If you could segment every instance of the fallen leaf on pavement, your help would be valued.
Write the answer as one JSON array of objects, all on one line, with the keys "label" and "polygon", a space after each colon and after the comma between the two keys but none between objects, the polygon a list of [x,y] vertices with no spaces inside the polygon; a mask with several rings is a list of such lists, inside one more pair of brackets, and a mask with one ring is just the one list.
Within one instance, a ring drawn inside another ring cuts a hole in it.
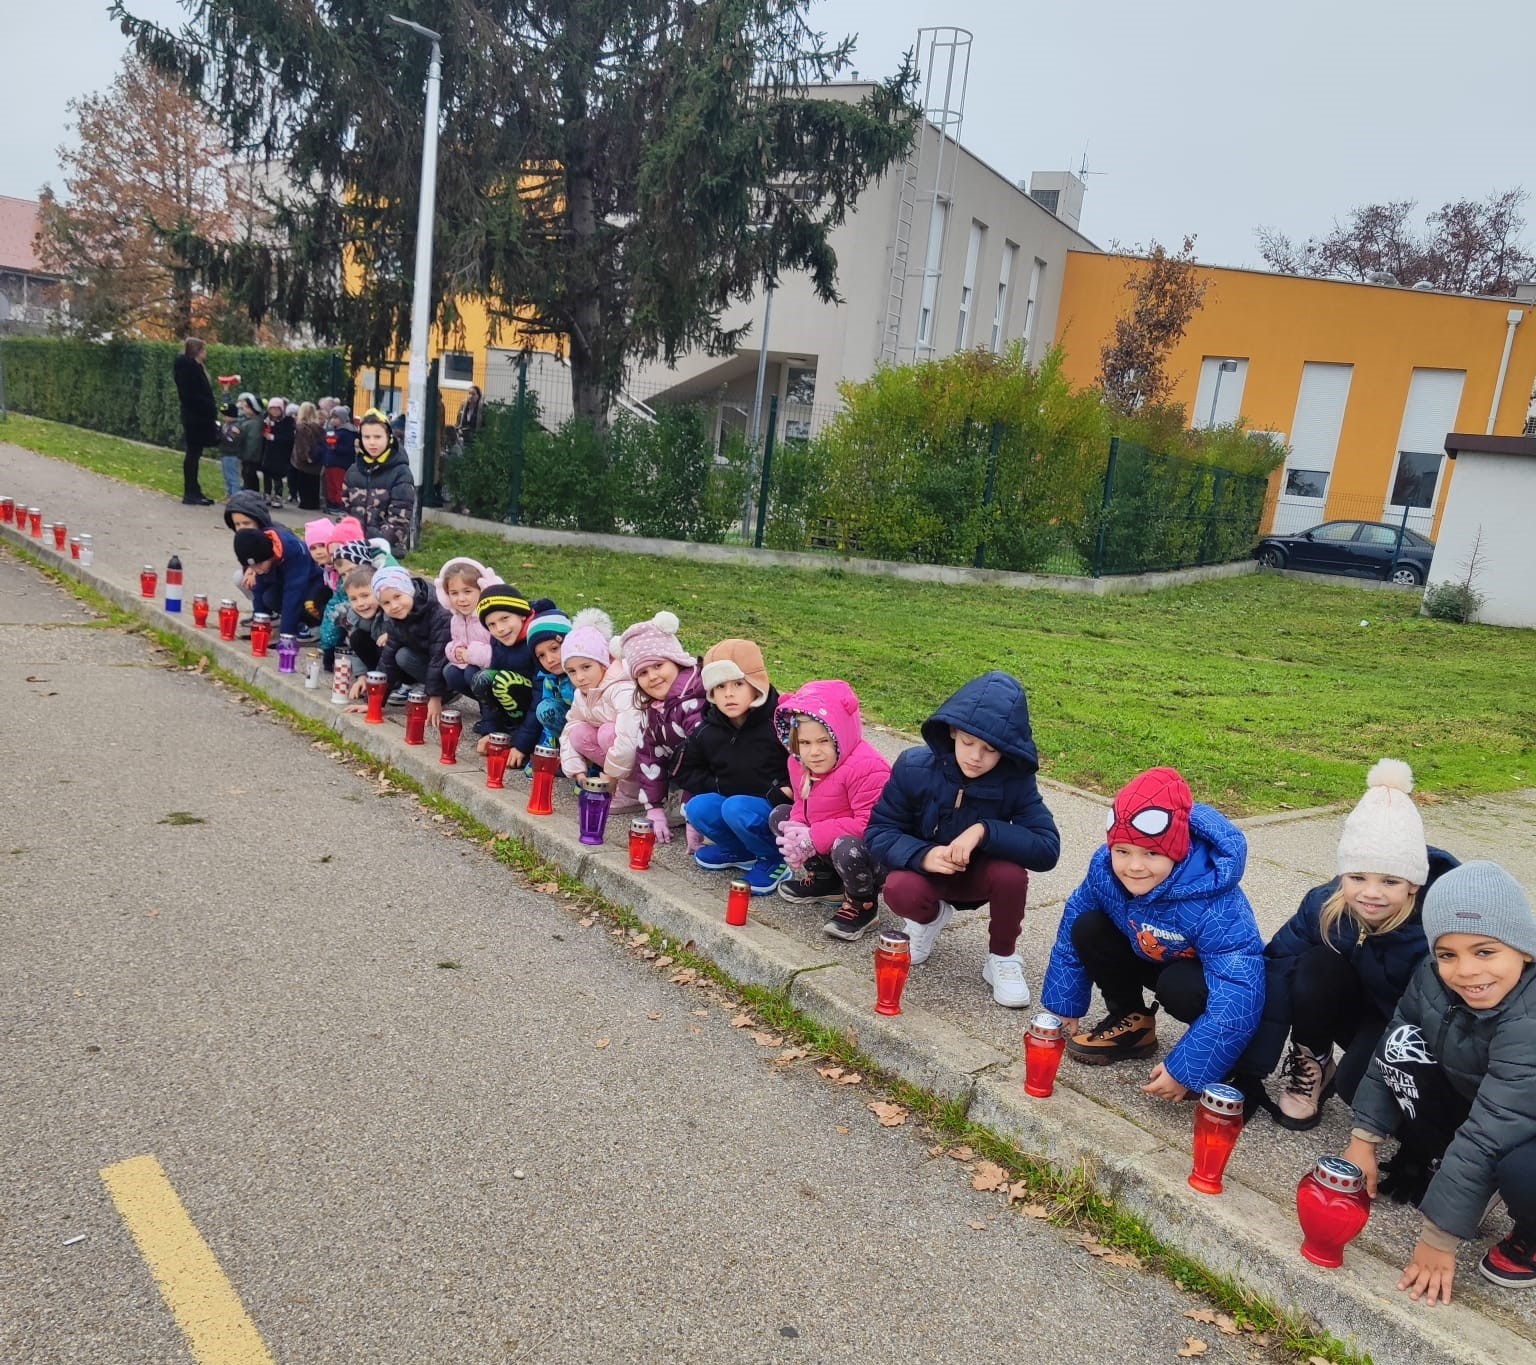
[{"label": "fallen leaf on pavement", "polygon": [[670,955],[663,955],[656,960],[654,964],[658,969],[663,969],[672,965],[675,959]]},{"label": "fallen leaf on pavement", "polygon": [[872,1101],[866,1107],[877,1116],[881,1126],[888,1127],[900,1126],[906,1123],[908,1115],[908,1110],[899,1105],[883,1101]]},{"label": "fallen leaf on pavement", "polygon": [[943,1155],[945,1149],[942,1143],[928,1148],[928,1155],[931,1157],[938,1157]]},{"label": "fallen leaf on pavement", "polygon": [[1212,1310],[1203,1308],[1186,1311],[1183,1316],[1189,1320],[1208,1325],[1216,1325],[1219,1316]]},{"label": "fallen leaf on pavement", "polygon": [[611,1040],[607,1038],[597,1039],[594,1045],[597,1049],[605,1049],[610,1046]]},{"label": "fallen leaf on pavement", "polygon": [[978,1192],[991,1192],[1005,1188],[1009,1182],[1008,1173],[1001,1167],[989,1161],[981,1161],[976,1167],[971,1180],[971,1187]]},{"label": "fallen leaf on pavement", "polygon": [[802,1047],[794,1047],[783,1050],[776,1060],[780,1062],[791,1062],[802,1059],[809,1055],[809,1050]]},{"label": "fallen leaf on pavement", "polygon": [[1081,1239],[1081,1244],[1089,1254],[1110,1264],[1127,1268],[1138,1269],[1142,1268],[1142,1261],[1132,1253],[1117,1250],[1103,1244],[1090,1235],[1085,1234]]},{"label": "fallen leaf on pavement", "polygon": [[691,984],[698,976],[697,970],[692,968],[684,968],[670,978],[672,984],[683,985]]},{"label": "fallen leaf on pavement", "polygon": [[1204,1355],[1209,1349],[1209,1344],[1204,1340],[1194,1337],[1190,1337],[1185,1340],[1185,1345],[1176,1352],[1179,1358],[1194,1358]]},{"label": "fallen leaf on pavement", "polygon": [[744,1014],[737,1014],[730,1021],[731,1027],[736,1028],[746,1028],[753,1027],[755,1022],[750,1015]]},{"label": "fallen leaf on pavement", "polygon": [[978,1220],[969,1220],[967,1226],[973,1230],[980,1231],[986,1229],[987,1225],[984,1221]]},{"label": "fallen leaf on pavement", "polygon": [[836,1078],[835,1083],[840,1086],[851,1086],[860,1084],[863,1079],[861,1074],[856,1072],[848,1072]]},{"label": "fallen leaf on pavement", "polygon": [[849,1135],[851,1132],[851,1128],[847,1125],[840,1124],[835,1127],[837,1132],[842,1135]]},{"label": "fallen leaf on pavement", "polygon": [[1332,1364],[1321,1357],[1315,1355],[1308,1358],[1307,1365],[1330,1365]]},{"label": "fallen leaf on pavement", "polygon": [[835,1081],[845,1072],[842,1067],[835,1065],[830,1065],[817,1068],[817,1074],[828,1081]]},{"label": "fallen leaf on pavement", "polygon": [[1048,1206],[1037,1203],[1026,1203],[1020,1205],[1019,1212],[1032,1219],[1041,1220],[1046,1220],[1050,1218],[1052,1212]]},{"label": "fallen leaf on pavement", "polygon": [[193,671],[200,675],[206,672],[210,665],[210,659],[206,656],[201,656]]},{"label": "fallen leaf on pavement", "polygon": [[581,928],[589,928],[593,926],[594,922],[594,917],[590,916],[582,917],[578,922]]},{"label": "fallen leaf on pavement", "polygon": [[1008,1196],[1010,1203],[1020,1202],[1029,1198],[1031,1191],[1027,1181],[1020,1180],[1008,1185]]},{"label": "fallen leaf on pavement", "polygon": [[1215,1324],[1223,1335],[1237,1335],[1241,1330],[1235,1319],[1226,1313],[1218,1313],[1215,1319]]},{"label": "fallen leaf on pavement", "polygon": [[632,932],[630,937],[631,939],[631,946],[640,947],[650,942],[651,936],[649,933],[638,933]]},{"label": "fallen leaf on pavement", "polygon": [[692,1014],[697,1017],[708,1017],[710,1012],[705,1008],[698,1008],[691,1011]]},{"label": "fallen leaf on pavement", "polygon": [[548,895],[556,894],[560,889],[558,883],[554,882],[540,882],[532,885],[532,890],[537,893]]},{"label": "fallen leaf on pavement", "polygon": [[765,1047],[777,1048],[782,1047],[784,1040],[782,1036],[764,1032],[758,1031],[751,1036],[758,1046]]},{"label": "fallen leaf on pavement", "polygon": [[653,959],[658,955],[654,949],[646,948],[639,948],[639,955],[642,959],[647,960]]},{"label": "fallen leaf on pavement", "polygon": [[974,1158],[974,1151],[970,1146],[962,1145],[949,1149],[948,1154],[951,1159],[962,1162],[968,1162]]},{"label": "fallen leaf on pavement", "polygon": [[661,1012],[649,1012],[647,1018],[652,1021],[656,1021],[662,1018]]}]

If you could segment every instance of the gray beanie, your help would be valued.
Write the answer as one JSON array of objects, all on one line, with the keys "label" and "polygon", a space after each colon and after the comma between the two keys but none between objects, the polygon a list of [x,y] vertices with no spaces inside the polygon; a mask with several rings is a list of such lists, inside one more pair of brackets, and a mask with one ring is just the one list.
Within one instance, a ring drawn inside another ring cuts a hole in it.
[{"label": "gray beanie", "polygon": [[1440,877],[1426,895],[1423,916],[1424,932],[1432,948],[1441,936],[1454,933],[1469,933],[1493,938],[1536,960],[1536,920],[1525,892],[1510,874],[1493,861],[1480,860],[1464,863]]}]

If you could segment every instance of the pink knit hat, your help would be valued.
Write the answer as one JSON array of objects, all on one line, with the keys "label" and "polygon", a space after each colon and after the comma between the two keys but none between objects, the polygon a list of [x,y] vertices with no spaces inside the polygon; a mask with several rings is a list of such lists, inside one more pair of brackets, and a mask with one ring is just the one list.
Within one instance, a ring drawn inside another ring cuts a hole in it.
[{"label": "pink knit hat", "polygon": [[[335,534],[337,527],[329,518],[319,518],[304,523],[304,537],[306,546],[312,549],[318,545],[329,545],[337,538]],[[361,534],[356,538],[361,539]]]},{"label": "pink knit hat", "polygon": [[633,624],[616,639],[610,642],[610,651],[614,657],[621,657],[628,663],[632,674],[649,665],[668,660],[681,667],[691,667],[697,661],[683,649],[677,637],[680,620],[673,612],[662,610],[651,619]]},{"label": "pink knit hat", "polygon": [[332,543],[344,543],[364,541],[366,537],[363,525],[355,516],[345,516],[338,520],[335,524],[332,536]]},{"label": "pink knit hat", "polygon": [[562,666],[575,658],[587,659],[599,663],[606,669],[613,662],[609,646],[613,631],[612,621],[607,613],[598,608],[586,608],[576,614],[572,621],[572,627],[562,643],[560,657]]}]

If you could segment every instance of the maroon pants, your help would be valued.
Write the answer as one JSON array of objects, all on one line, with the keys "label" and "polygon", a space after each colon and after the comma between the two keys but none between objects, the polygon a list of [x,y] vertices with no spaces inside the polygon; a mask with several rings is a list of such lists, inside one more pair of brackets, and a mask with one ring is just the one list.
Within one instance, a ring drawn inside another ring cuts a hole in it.
[{"label": "maroon pants", "polygon": [[883,895],[889,909],[897,915],[924,925],[938,916],[940,900],[955,904],[989,904],[989,951],[1002,957],[1014,952],[1025,913],[1029,873],[1017,863],[984,856],[973,860],[964,873],[949,876],[908,870],[891,871],[884,884]]},{"label": "maroon pants", "polygon": [[332,507],[342,506],[345,501],[345,469],[330,467],[323,470],[324,501],[326,505]]}]

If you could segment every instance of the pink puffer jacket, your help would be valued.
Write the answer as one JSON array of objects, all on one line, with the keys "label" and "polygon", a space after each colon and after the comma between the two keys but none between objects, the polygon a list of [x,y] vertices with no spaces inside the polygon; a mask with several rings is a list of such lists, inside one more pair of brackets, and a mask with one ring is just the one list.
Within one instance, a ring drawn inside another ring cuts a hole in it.
[{"label": "pink puffer jacket", "polygon": [[445,649],[445,656],[449,663],[458,663],[454,650],[462,646],[468,652],[466,665],[482,669],[490,667],[492,637],[473,611],[467,616],[456,611],[449,601],[444,584],[443,572],[459,563],[471,566],[477,571],[480,590],[501,581],[495,571],[466,556],[458,556],[446,563],[434,582],[437,600],[448,613],[450,620],[450,640]]},{"label": "pink puffer jacket", "polygon": [[780,698],[775,714],[775,726],[780,739],[788,749],[793,724],[799,716],[826,726],[836,745],[838,760],[831,772],[813,780],[792,751],[788,760],[790,785],[794,794],[790,819],[808,825],[817,853],[825,855],[840,836],[863,837],[870,816],[890,775],[891,765],[863,736],[859,702],[851,687],[842,680],[811,681],[793,693]]},{"label": "pink puffer jacket", "polygon": [[642,717],[634,702],[635,685],[624,660],[613,660],[600,685],[589,691],[576,690],[561,737],[562,770],[567,776],[577,777],[586,771],[586,761],[570,742],[568,732],[572,725],[585,723],[600,729],[605,725],[614,725],[614,737],[603,764],[603,772],[616,783],[630,786],[640,738]]}]

